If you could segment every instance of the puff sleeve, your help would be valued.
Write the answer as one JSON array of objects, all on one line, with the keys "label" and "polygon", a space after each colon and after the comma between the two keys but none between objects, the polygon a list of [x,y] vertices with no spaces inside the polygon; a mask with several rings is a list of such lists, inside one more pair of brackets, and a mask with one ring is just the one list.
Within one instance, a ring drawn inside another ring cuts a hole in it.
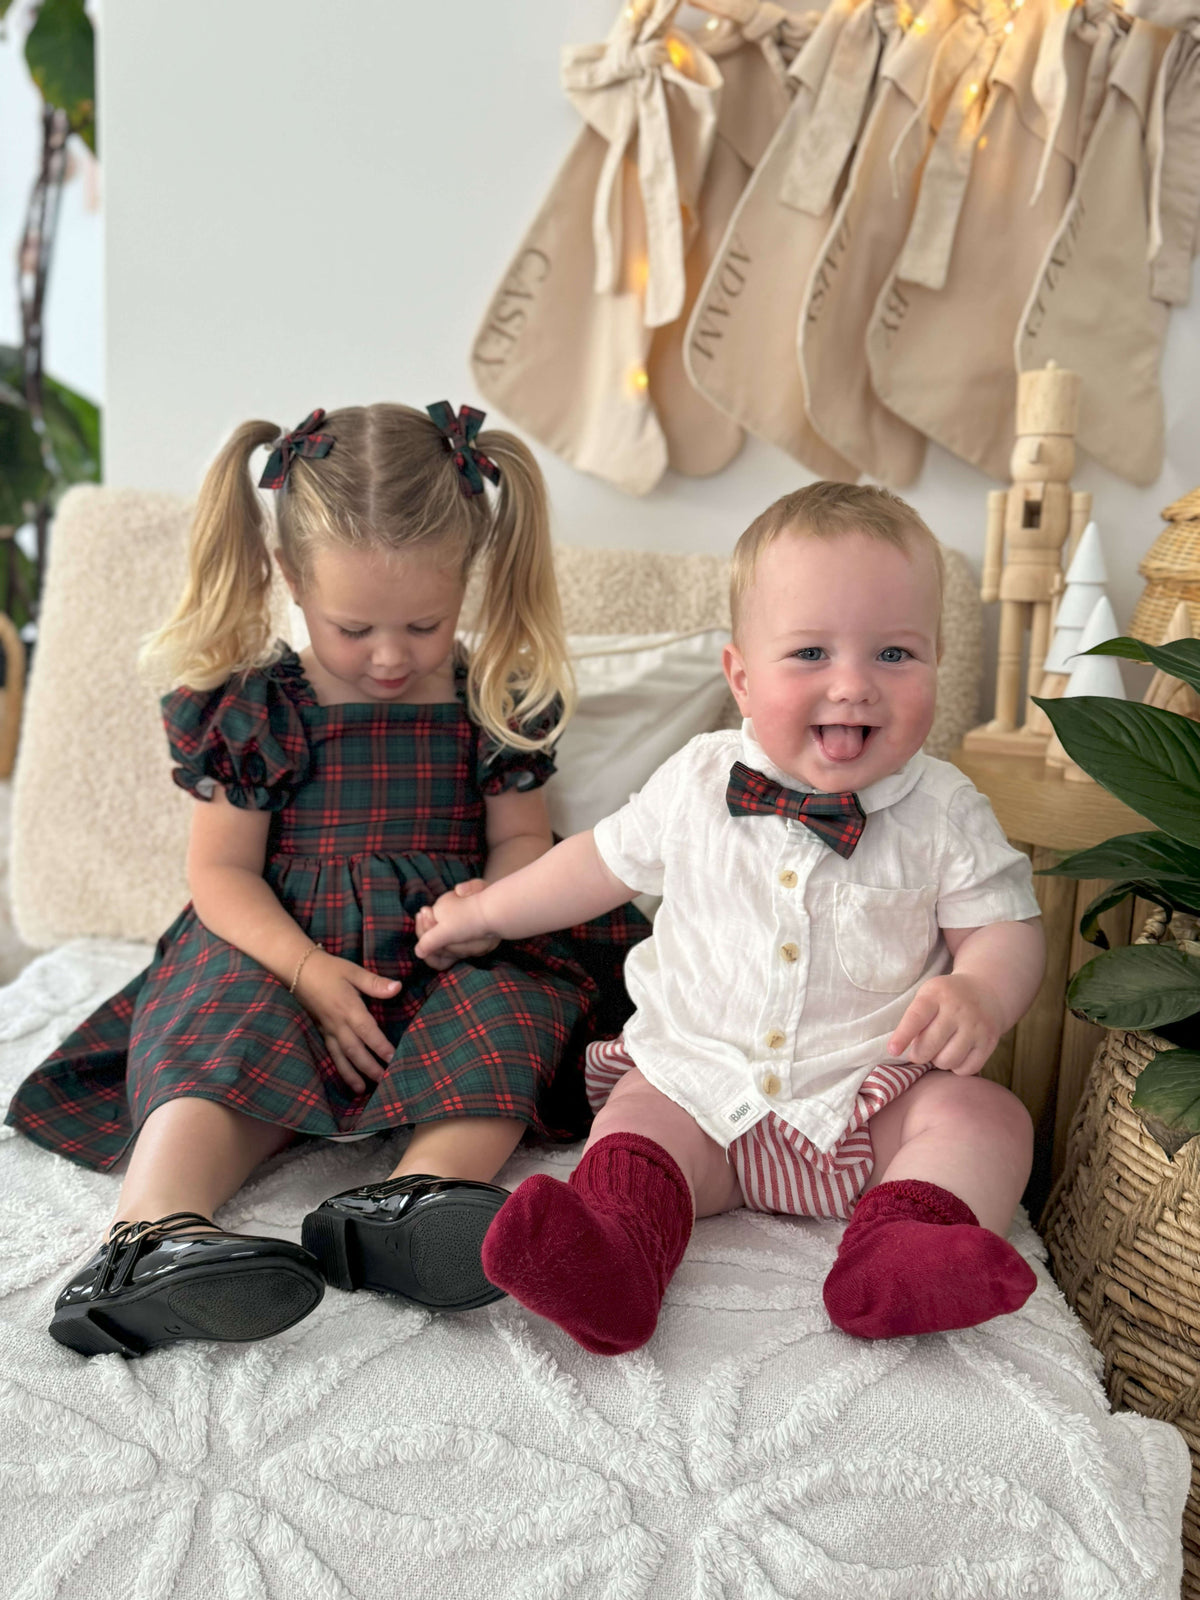
[{"label": "puff sleeve", "polygon": [[[476,778],[480,791],[485,795],[494,795],[511,790],[525,791],[542,787],[555,772],[557,763],[551,750],[526,751],[502,744],[481,729],[478,736]],[[562,714],[562,701],[557,699],[535,718],[517,722],[520,732],[527,737],[543,738],[559,725]]]},{"label": "puff sleeve", "polygon": [[308,741],[299,712],[281,682],[286,662],[273,667],[253,670],[211,690],[178,689],[163,697],[161,705],[174,767],[173,781],[199,799],[211,800],[219,783],[231,803],[243,809],[279,810],[309,774],[310,760]]}]

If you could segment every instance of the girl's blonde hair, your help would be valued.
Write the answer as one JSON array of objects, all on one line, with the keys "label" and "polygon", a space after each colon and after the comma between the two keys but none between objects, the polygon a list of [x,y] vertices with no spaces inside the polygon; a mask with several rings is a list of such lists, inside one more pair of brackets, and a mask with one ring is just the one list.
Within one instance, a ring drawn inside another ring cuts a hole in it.
[{"label": "girl's blonde hair", "polygon": [[760,556],[784,532],[824,539],[855,533],[893,545],[908,554],[914,545],[925,546],[933,557],[938,589],[938,648],[941,649],[941,617],[944,586],[944,563],[940,543],[918,513],[905,501],[885,488],[821,480],[780,498],[755,519],[740,537],[731,558],[730,602],[733,632],[737,638],[744,599],[752,584]]},{"label": "girl's blonde hair", "polygon": [[[554,575],[544,479],[529,449],[504,430],[481,432],[474,445],[501,469],[498,492],[467,496],[444,436],[427,414],[395,403],[333,410],[318,426],[335,444],[322,458],[295,457],[276,499],[276,523],[281,557],[303,591],[311,577],[313,551],[330,545],[387,553],[427,551],[438,563],[456,567],[465,582],[478,561],[484,563],[475,642],[469,661],[468,696],[472,717],[488,734],[510,747],[534,750],[552,741],[574,706],[574,687]],[[283,430],[263,420],[238,427],[205,476],[192,525],[187,583],[172,617],[142,648],[141,663],[165,669],[173,683],[206,690],[271,659],[269,518],[249,471],[253,451],[274,443]],[[533,722],[558,699],[564,704],[557,729],[534,739],[515,726]]]}]

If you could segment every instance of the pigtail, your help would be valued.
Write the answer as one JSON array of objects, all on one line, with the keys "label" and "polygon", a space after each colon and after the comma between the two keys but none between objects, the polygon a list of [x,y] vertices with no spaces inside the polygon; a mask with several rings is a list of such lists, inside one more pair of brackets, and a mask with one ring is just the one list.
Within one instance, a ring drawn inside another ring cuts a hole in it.
[{"label": "pigtail", "polygon": [[170,619],[143,644],[138,664],[156,674],[161,670],[172,684],[201,689],[216,687],[238,671],[244,671],[263,661],[270,643],[269,593],[271,582],[271,563],[267,543],[267,516],[249,474],[249,459],[255,449],[273,442],[281,430],[266,421],[251,421],[240,426],[220,452],[205,477],[194,514],[189,545],[188,574],[184,592]]},{"label": "pigtail", "polygon": [[[518,438],[500,430],[480,434],[476,446],[500,468],[501,478],[489,533],[479,555],[485,572],[477,621],[478,640],[470,658],[468,692],[472,715],[482,728],[507,747],[534,751],[552,743],[573,710],[576,696],[553,565],[547,498],[543,477],[530,451]],[[555,728],[539,739],[517,730],[554,706],[556,701],[563,706]]]}]

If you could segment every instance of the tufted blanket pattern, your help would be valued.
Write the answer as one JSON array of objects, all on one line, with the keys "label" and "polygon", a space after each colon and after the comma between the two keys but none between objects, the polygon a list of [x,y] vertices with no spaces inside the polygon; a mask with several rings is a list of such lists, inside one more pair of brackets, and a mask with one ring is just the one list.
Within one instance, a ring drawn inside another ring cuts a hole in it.
[{"label": "tufted blanket pattern", "polygon": [[[1088,1339],[1045,1272],[1041,1243],[1021,1218],[1013,1237],[1042,1280],[1027,1306],[978,1330],[870,1345],[832,1329],[819,1296],[841,1226],[740,1212],[700,1222],[649,1346],[615,1361],[593,1357],[510,1301],[441,1319],[383,1296],[329,1291],[312,1316],[279,1338],[252,1345],[184,1344],[129,1363],[112,1355],[85,1361],[44,1334],[57,1287],[109,1220],[119,1180],[70,1165],[4,1129],[0,1144],[0,1370],[4,1423],[0,1571],[10,1600],[806,1600],[1175,1600],[1180,1586],[1180,1518],[1189,1475],[1187,1450],[1174,1428],[1130,1414],[1110,1415]],[[0,996],[0,1093],[4,1094],[86,1014],[147,961],[148,946],[82,939],[36,958]],[[298,1239],[300,1216],[327,1194],[386,1174],[396,1159],[396,1137],[355,1144],[310,1144],[276,1157],[220,1215],[226,1227]],[[578,1150],[522,1150],[500,1177],[509,1187],[536,1169],[566,1176]]]}]

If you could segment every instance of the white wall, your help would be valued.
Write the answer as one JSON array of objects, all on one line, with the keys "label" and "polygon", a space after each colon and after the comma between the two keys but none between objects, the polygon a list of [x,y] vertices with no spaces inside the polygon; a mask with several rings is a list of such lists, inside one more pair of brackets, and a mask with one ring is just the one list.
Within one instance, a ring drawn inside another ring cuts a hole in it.
[{"label": "white wall", "polygon": [[[102,26],[100,106],[107,217],[106,475],[108,482],[190,492],[226,430],[251,415],[294,426],[311,408],[389,398],[415,403],[475,400],[466,358],[486,302],[576,130],[578,120],[558,89],[559,48],[605,36],[618,0],[460,0],[453,6],[362,0],[335,7],[313,0],[208,0],[202,11],[157,0],[109,0]],[[807,476],[782,453],[751,440],[731,469],[709,481],[669,477],[649,498],[634,500],[541,454],[555,502],[557,535],[575,543],[725,552],[750,517]],[[1091,463],[1081,463],[1075,487],[1092,489],[1108,549],[1117,616],[1124,623],[1141,588],[1135,565],[1161,529],[1159,510],[1200,480],[1200,288],[1189,307],[1174,312],[1164,370],[1169,460],[1156,486],[1138,491]],[[910,498],[946,542],[980,560],[989,479],[934,447]]]},{"label": "white wall", "polygon": [[[80,140],[71,140],[71,175],[64,187],[46,305],[44,357],[47,372],[95,401],[103,398],[101,287],[102,220],[99,208],[99,177],[92,157]],[[29,0],[19,0],[8,10],[0,43],[0,343],[15,345],[20,343],[20,322],[16,272],[16,259],[31,185],[36,175],[41,143],[41,100],[31,81],[23,53],[31,12]]]}]

